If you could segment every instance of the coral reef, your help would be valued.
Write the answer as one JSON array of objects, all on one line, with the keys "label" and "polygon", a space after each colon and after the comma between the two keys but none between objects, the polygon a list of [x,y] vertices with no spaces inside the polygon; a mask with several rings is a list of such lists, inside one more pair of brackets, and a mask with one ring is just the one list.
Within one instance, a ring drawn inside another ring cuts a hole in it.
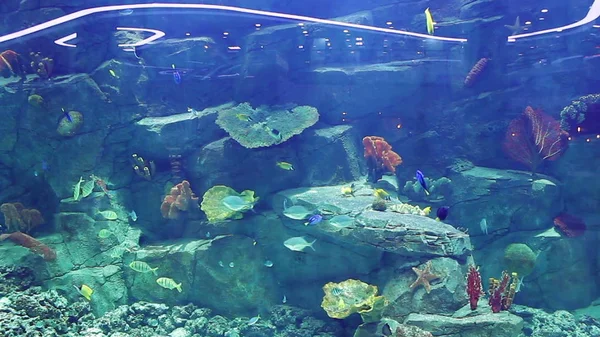
[{"label": "coral reef", "polygon": [[523,335],[533,337],[546,337],[550,336],[559,337],[593,337],[600,336],[600,321],[587,315],[581,315],[577,317],[568,311],[560,310],[550,313],[540,309],[532,308],[519,305],[515,305],[511,308],[511,312],[523,318],[524,322]]},{"label": "coral reef", "polygon": [[535,266],[537,256],[530,247],[525,244],[518,243],[514,243],[509,245],[505,250],[504,255],[504,262],[506,269],[509,273],[516,272],[519,276],[524,277],[530,274],[533,270]]},{"label": "coral reef", "polygon": [[467,75],[464,81],[464,85],[465,87],[469,87],[473,85],[480,77],[483,73],[487,67],[490,60],[489,58],[481,58],[472,68]]},{"label": "coral reef", "polygon": [[560,123],[540,110],[533,110],[529,105],[521,116],[511,121],[505,136],[503,147],[505,151],[512,159],[528,166],[534,175],[539,165],[545,160],[553,161],[558,159],[564,152],[568,146],[567,133],[560,128]]},{"label": "coral reef", "polygon": [[260,199],[254,196],[254,191],[248,190],[244,190],[243,192],[239,193],[227,186],[218,185],[211,188],[205,192],[201,205],[201,209],[206,215],[210,223],[216,223],[224,221],[228,219],[233,219],[238,220],[243,218],[243,211],[235,211],[230,209],[223,204],[223,199],[230,196],[238,196],[250,204],[255,204]]},{"label": "coral reef", "polygon": [[586,226],[585,222],[580,218],[566,213],[562,213],[554,218],[554,223],[555,227],[559,229],[565,236],[570,237],[576,237],[580,236],[584,234],[586,230]]},{"label": "coral reef", "polygon": [[384,199],[380,198],[375,198],[372,203],[371,207],[373,210],[380,211],[386,211],[387,207],[386,202]]},{"label": "coral reef", "polygon": [[412,214],[416,215],[427,216],[429,213],[430,208],[428,209],[422,209],[418,206],[414,206],[406,203],[401,203],[399,204],[392,204],[387,207],[390,211],[402,214]]},{"label": "coral reef", "polygon": [[305,106],[278,106],[268,107],[264,106],[254,109],[247,103],[243,103],[235,107],[219,111],[216,123],[223,129],[228,132],[230,136],[243,146],[247,148],[252,148],[267,147],[285,142],[292,137],[301,133],[307,128],[315,124],[319,118],[319,114],[316,108]]},{"label": "coral reef", "polygon": [[413,200],[427,199],[429,200],[440,201],[446,199],[450,197],[452,193],[452,181],[446,177],[442,177],[434,180],[426,176],[425,180],[429,190],[430,194],[428,195],[424,194],[421,186],[418,181],[407,181],[403,188],[404,195],[405,194]]},{"label": "coral reef", "polygon": [[198,199],[193,192],[188,181],[185,180],[171,188],[170,192],[164,198],[160,208],[163,217],[167,219],[178,219],[182,211],[188,211],[196,208],[198,203]]},{"label": "coral reef", "polygon": [[24,76],[23,66],[21,60],[20,55],[12,50],[7,50],[0,53],[0,75],[6,78],[16,75],[20,76]]},{"label": "coral reef", "polygon": [[326,311],[328,316],[337,319],[343,319],[354,313],[359,313],[365,323],[380,321],[384,309],[387,304],[387,300],[382,296],[377,296],[378,290],[376,286],[365,283],[359,280],[349,279],[340,283],[328,282],[323,288],[325,295],[320,306]]},{"label": "coral reef", "polygon": [[5,203],[0,206],[0,211],[4,214],[5,224],[10,232],[19,231],[27,233],[38,226],[46,222],[40,212],[36,209],[27,209],[20,203]]},{"label": "coral reef", "polygon": [[30,66],[35,73],[42,79],[48,79],[52,75],[54,67],[54,59],[47,57],[43,57],[40,52],[35,53],[31,52],[29,55],[32,60]]},{"label": "coral reef", "polygon": [[384,173],[395,173],[396,167],[402,163],[401,157],[393,151],[391,146],[382,137],[372,136],[367,136],[363,138],[364,156],[367,160],[368,172],[368,180],[373,183],[375,183],[382,178]]},{"label": "coral reef", "polygon": [[52,261],[56,260],[56,252],[46,245],[30,236],[24,233],[20,232],[15,232],[7,234],[0,234],[0,242],[8,239],[21,246],[27,248],[32,252],[39,255],[43,256],[44,260],[48,261]]},{"label": "coral reef", "polygon": [[58,134],[66,137],[70,137],[75,135],[79,131],[83,125],[84,120],[81,112],[75,111],[69,111],[66,115],[61,118],[58,124],[57,130]]},{"label": "coral reef", "polygon": [[517,286],[519,282],[517,273],[510,274],[504,270],[501,279],[490,278],[488,292],[489,298],[488,303],[490,306],[493,313],[498,313],[503,310],[508,310],[511,306],[516,292]]},{"label": "coral reef", "polygon": [[481,278],[480,274],[477,267],[471,265],[468,270],[467,279],[467,286],[466,290],[469,298],[470,310],[476,310],[479,299],[483,294]]},{"label": "coral reef", "polygon": [[413,289],[421,285],[424,287],[427,293],[430,293],[431,289],[430,281],[441,278],[440,276],[435,274],[431,271],[431,261],[428,261],[423,268],[424,269],[420,269],[413,267],[412,269],[417,275],[417,279],[410,285],[410,289]]},{"label": "coral reef", "polygon": [[600,94],[591,94],[589,95],[582,96],[571,102],[571,104],[563,108],[560,113],[561,120],[560,121],[562,129],[570,132],[575,135],[578,134],[595,134],[600,133]]},{"label": "coral reef", "polygon": [[146,180],[152,180],[156,170],[155,163],[151,160],[149,161],[138,155],[134,153],[131,157],[132,161],[132,166],[136,174]]}]

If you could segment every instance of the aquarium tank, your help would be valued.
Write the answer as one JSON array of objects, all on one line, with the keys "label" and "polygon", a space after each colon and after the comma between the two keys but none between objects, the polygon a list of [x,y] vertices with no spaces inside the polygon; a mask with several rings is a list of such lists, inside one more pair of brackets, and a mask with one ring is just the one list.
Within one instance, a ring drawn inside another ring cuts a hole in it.
[{"label": "aquarium tank", "polygon": [[304,0],[163,0],[3,0],[0,4],[0,216],[0,337],[524,337],[600,337],[600,176],[600,0],[419,0]]}]

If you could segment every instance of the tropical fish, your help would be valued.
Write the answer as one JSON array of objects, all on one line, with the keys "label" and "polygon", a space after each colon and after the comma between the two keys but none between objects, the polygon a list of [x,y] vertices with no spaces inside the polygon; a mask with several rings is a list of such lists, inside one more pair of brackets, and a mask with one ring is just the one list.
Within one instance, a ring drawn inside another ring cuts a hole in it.
[{"label": "tropical fish", "polygon": [[105,239],[113,235],[113,232],[107,229],[101,229],[98,233],[98,237],[102,239]]},{"label": "tropical fish", "polygon": [[135,210],[132,210],[132,211],[128,213],[128,214],[132,221],[136,222],[138,218],[136,213]]},{"label": "tropical fish", "polygon": [[373,193],[374,195],[375,196],[381,199],[386,200],[391,200],[391,198],[388,192],[387,192],[383,189],[375,189]]},{"label": "tropical fish", "polygon": [[424,13],[425,13],[426,19],[426,25],[427,31],[429,35],[433,35],[434,33],[434,23],[433,18],[429,9],[430,8],[427,8]]},{"label": "tropical fish", "polygon": [[115,78],[119,78],[119,77],[114,70],[110,69],[108,70],[110,75]]},{"label": "tropical fish", "polygon": [[94,291],[93,289],[88,286],[84,284],[82,284],[80,288],[74,285],[73,285],[78,292],[78,293],[82,295],[86,300],[91,301],[91,297]]},{"label": "tropical fish", "polygon": [[111,210],[107,210],[103,211],[99,211],[98,214],[99,214],[103,217],[108,220],[115,220],[118,218],[117,213]]},{"label": "tropical fish", "polygon": [[253,317],[246,323],[249,325],[253,325],[257,323],[259,321],[260,317],[259,315],[254,317]]},{"label": "tropical fish", "polygon": [[264,263],[264,267],[265,266],[269,268],[274,266],[272,265],[274,265],[272,261],[268,260],[267,259]]},{"label": "tropical fish", "polygon": [[487,235],[488,233],[488,226],[487,221],[484,217],[480,222],[480,228],[482,232],[483,233]]},{"label": "tropical fish", "polygon": [[245,211],[252,209],[254,207],[254,203],[247,200],[239,196],[226,196],[222,201],[223,205],[229,209],[236,212]]},{"label": "tropical fish", "polygon": [[437,217],[436,218],[437,221],[443,221],[447,218],[449,211],[449,207],[447,206],[441,206],[443,207],[439,207],[436,213]]},{"label": "tropical fish", "polygon": [[416,178],[419,183],[424,190],[427,196],[428,195],[431,193],[428,190],[426,180],[425,182],[425,177],[421,171],[417,169],[416,174]]},{"label": "tropical fish", "polygon": [[383,336],[392,336],[392,332],[391,328],[388,323],[387,323],[382,326],[382,332]]},{"label": "tropical fish", "polygon": [[296,220],[302,220],[313,213],[307,210],[304,206],[295,205],[297,206],[295,206],[287,207],[287,198],[284,202],[284,206],[283,215],[289,218]]},{"label": "tropical fish", "polygon": [[354,222],[354,218],[350,216],[346,215],[338,215],[328,220],[329,224],[337,228],[346,228],[352,226]]},{"label": "tropical fish", "polygon": [[240,120],[241,121],[247,122],[251,122],[254,120],[247,114],[246,114],[238,113],[240,114],[236,114],[236,118]]},{"label": "tropical fish", "polygon": [[294,168],[292,164],[287,162],[280,161],[275,164],[280,168],[284,170],[288,170],[289,171],[294,170]]},{"label": "tropical fish", "polygon": [[129,267],[133,270],[137,272],[144,273],[152,272],[155,275],[157,275],[156,270],[158,270],[158,267],[154,268],[151,268],[146,262],[140,261],[132,261],[129,265]]},{"label": "tropical fish", "polygon": [[75,184],[74,189],[73,199],[76,201],[79,200],[81,189],[81,183],[84,181],[82,177],[80,177],[79,181]]},{"label": "tropical fish", "polygon": [[423,211],[424,215],[427,216],[429,215],[431,211],[431,207],[429,206],[428,206],[424,208]]},{"label": "tropical fish", "polygon": [[177,284],[173,279],[164,277],[163,277],[156,279],[157,284],[158,284],[162,287],[170,290],[175,289],[179,290],[178,291],[178,292],[182,292],[181,283]]},{"label": "tropical fish", "polygon": [[105,194],[107,196],[110,198],[110,195],[108,194],[108,190],[106,182],[102,179],[97,176],[93,175],[90,175],[91,179],[95,181],[95,182],[101,189]]},{"label": "tropical fish", "polygon": [[309,247],[315,251],[316,251],[314,247],[313,246],[316,241],[316,239],[311,242],[309,242],[304,238],[306,237],[292,237],[287,240],[283,243],[285,247],[293,251],[302,251],[306,248]]},{"label": "tropical fish", "polygon": [[173,70],[172,75],[173,73],[173,79],[176,84],[180,84],[182,80],[181,74],[180,73],[176,68],[174,64],[172,64],[172,68]]},{"label": "tropical fish", "polygon": [[341,188],[341,192],[343,196],[354,196],[354,184],[349,185],[351,186],[344,186]]},{"label": "tropical fish", "polygon": [[65,117],[69,122],[73,122],[72,118],[69,113],[70,112],[68,112],[63,108],[61,108],[62,112]]},{"label": "tropical fish", "polygon": [[316,215],[312,215],[304,225],[306,226],[310,225],[312,226],[317,224],[321,222],[323,219],[322,215],[318,214],[314,214]]},{"label": "tropical fish", "polygon": [[90,195],[93,191],[95,184],[93,180],[91,180],[86,182],[85,183],[81,188],[81,197],[84,198]]}]

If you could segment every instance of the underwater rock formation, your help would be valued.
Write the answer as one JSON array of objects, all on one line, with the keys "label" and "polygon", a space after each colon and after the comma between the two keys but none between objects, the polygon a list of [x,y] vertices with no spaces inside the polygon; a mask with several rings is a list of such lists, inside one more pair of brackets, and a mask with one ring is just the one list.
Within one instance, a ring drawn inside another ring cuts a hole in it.
[{"label": "underwater rock formation", "polygon": [[487,313],[474,316],[460,317],[455,317],[427,314],[421,314],[413,313],[408,316],[404,323],[409,325],[413,325],[430,332],[435,336],[461,337],[464,336],[464,331],[473,331],[473,336],[515,337],[520,335],[523,325],[523,319],[507,312],[497,314]]},{"label": "underwater rock formation", "polygon": [[560,122],[563,129],[575,137],[580,134],[585,135],[591,135],[600,133],[600,94],[591,94],[589,95],[582,96],[574,100],[567,106],[562,109],[560,113],[561,118]]},{"label": "underwater rock formation", "polygon": [[83,114],[77,111],[69,111],[64,113],[69,115],[67,116],[63,116],[60,120],[57,129],[58,134],[65,137],[72,137],[82,128],[84,119],[83,118]]}]

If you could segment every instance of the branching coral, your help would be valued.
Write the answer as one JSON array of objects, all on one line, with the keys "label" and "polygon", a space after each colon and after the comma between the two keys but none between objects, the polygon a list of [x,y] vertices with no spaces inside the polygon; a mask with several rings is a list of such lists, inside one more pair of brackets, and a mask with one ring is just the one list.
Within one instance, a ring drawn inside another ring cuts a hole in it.
[{"label": "branching coral", "polygon": [[480,296],[483,295],[482,284],[481,277],[477,267],[473,266],[469,266],[469,270],[467,276],[467,289],[466,289],[469,300],[471,310],[476,310],[477,306]]},{"label": "branching coral", "polygon": [[402,163],[401,157],[393,151],[391,146],[382,137],[372,136],[363,137],[364,152],[364,156],[367,160],[367,164],[369,172],[368,179],[373,183],[377,182],[386,172],[395,173],[396,167]]},{"label": "branching coral", "polygon": [[197,206],[198,202],[198,199],[193,192],[188,181],[184,180],[172,188],[171,189],[169,194],[165,196],[161,205],[161,212],[163,217],[169,219],[178,219],[181,212],[190,210],[192,206]]},{"label": "branching coral", "polygon": [[20,203],[5,203],[0,206],[0,210],[3,214],[5,219],[5,224],[10,232],[15,232],[19,231],[27,233],[39,225],[46,222],[40,212],[36,209],[27,209]]},{"label": "branching coral", "polygon": [[319,114],[316,108],[308,106],[278,106],[268,107],[264,106],[254,109],[247,103],[242,103],[235,107],[219,111],[216,123],[223,129],[228,132],[230,136],[243,146],[247,148],[252,148],[267,147],[285,142],[287,140],[293,136],[301,133],[307,128],[315,124],[319,118]]},{"label": "branching coral", "polygon": [[39,255],[43,256],[44,260],[49,261],[54,261],[56,258],[56,252],[46,245],[30,236],[21,232],[13,232],[15,233],[3,234],[0,235],[0,242],[8,239],[21,246],[28,248],[32,252]]},{"label": "branching coral", "polygon": [[31,51],[30,56],[32,60],[30,65],[33,70],[40,78],[44,79],[48,79],[52,75],[54,67],[54,60],[48,57],[43,57],[40,52],[35,53]]},{"label": "branching coral", "polygon": [[[518,274],[514,272],[510,275],[507,271],[503,271],[501,279],[490,278],[489,282],[490,282],[488,291],[489,297],[488,303],[495,314],[503,310],[508,310],[511,306],[513,302],[517,287],[519,282],[518,278]],[[510,280],[512,275],[512,281]]]}]

